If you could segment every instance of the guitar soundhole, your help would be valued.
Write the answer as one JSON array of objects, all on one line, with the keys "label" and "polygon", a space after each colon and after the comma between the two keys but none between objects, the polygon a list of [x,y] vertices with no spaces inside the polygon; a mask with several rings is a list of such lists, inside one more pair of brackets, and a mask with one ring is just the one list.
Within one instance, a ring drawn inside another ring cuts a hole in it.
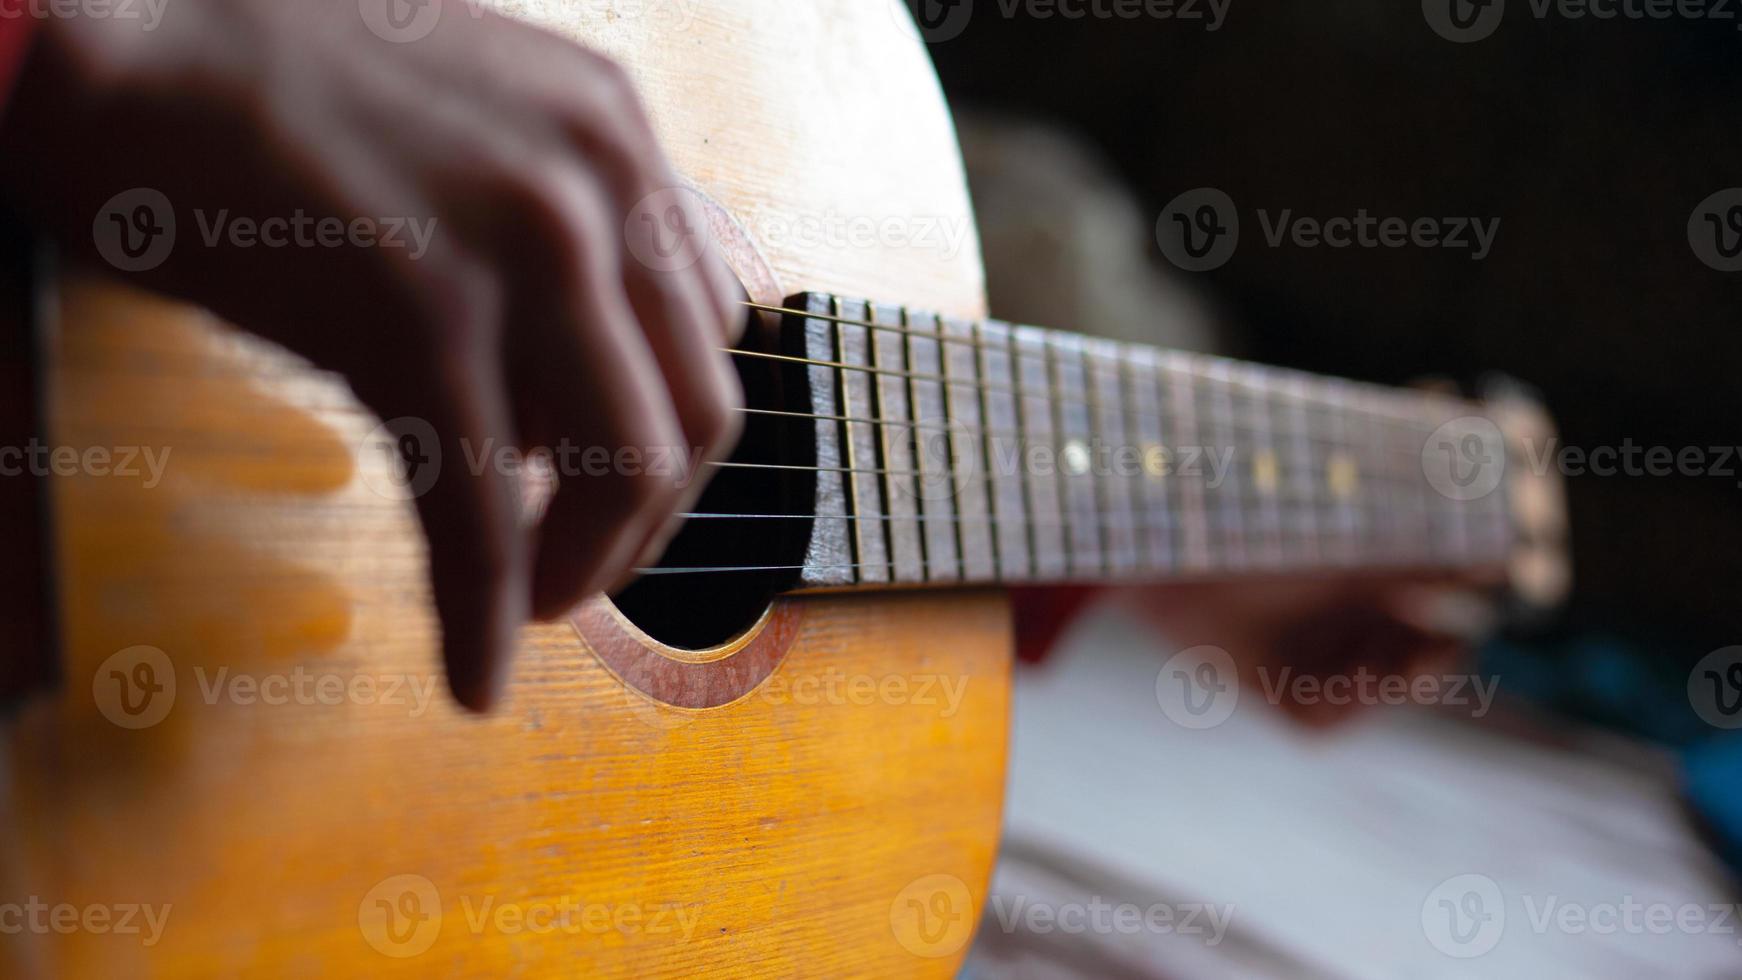
[{"label": "guitar soundhole", "polygon": [[[702,650],[728,642],[756,623],[777,595],[793,587],[809,541],[815,471],[758,467],[814,467],[815,457],[797,458],[816,440],[803,437],[810,421],[757,411],[789,411],[780,363],[762,358],[734,357],[746,396],[743,435],[729,462],[743,466],[717,467],[706,491],[654,570],[611,597],[618,608],[635,625],[660,642],[679,649]],[[744,350],[775,351],[775,331],[755,317],[738,346]]]}]

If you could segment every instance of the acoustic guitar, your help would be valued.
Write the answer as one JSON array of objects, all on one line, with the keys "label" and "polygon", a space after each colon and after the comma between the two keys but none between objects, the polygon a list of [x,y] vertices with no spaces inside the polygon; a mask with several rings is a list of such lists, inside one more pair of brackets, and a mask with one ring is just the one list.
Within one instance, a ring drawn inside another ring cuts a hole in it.
[{"label": "acoustic guitar", "polygon": [[[369,416],[340,380],[203,313],[92,278],[61,278],[41,310],[42,443],[80,462],[45,478],[53,644],[32,642],[6,714],[0,855],[0,970],[9,976],[458,975],[950,977],[967,954],[998,845],[1011,679],[1010,586],[1276,577],[1346,571],[1435,571],[1490,584],[1558,582],[1559,534],[1551,488],[1505,458],[1548,422],[1524,400],[1469,402],[1004,324],[987,317],[979,252],[952,123],[913,23],[897,0],[737,0],[607,17],[506,0],[499,5],[617,58],[637,80],[659,133],[745,288],[750,329],[733,351],[747,391],[746,433],[664,558],[618,595],[589,599],[564,622],[527,628],[504,704],[490,716],[467,716],[446,699],[413,494],[438,466],[412,432]],[[844,217],[911,228],[941,222],[965,233],[952,249],[787,231]]]}]

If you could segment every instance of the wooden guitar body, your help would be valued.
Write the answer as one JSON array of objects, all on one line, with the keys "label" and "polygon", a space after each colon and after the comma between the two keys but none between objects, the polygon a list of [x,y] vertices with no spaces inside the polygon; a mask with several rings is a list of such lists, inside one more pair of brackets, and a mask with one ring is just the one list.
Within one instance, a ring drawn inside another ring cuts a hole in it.
[{"label": "wooden guitar body", "polygon": [[[993,591],[782,598],[749,632],[717,650],[675,651],[631,627],[601,597],[566,622],[528,629],[505,703],[489,717],[463,716],[444,692],[416,515],[369,436],[377,425],[338,380],[198,312],[92,281],[67,281],[49,356],[49,440],[56,446],[112,451],[111,464],[53,478],[62,682],[6,718],[0,901],[38,901],[50,910],[0,944],[0,973],[11,976],[242,975],[951,976],[966,951],[994,858],[1004,775],[1010,640],[1005,598]],[[804,289],[898,297],[968,318],[985,314],[979,254],[951,124],[925,56],[896,0],[639,4],[640,16],[579,15],[547,25],[618,58],[636,79],[675,166],[741,229],[727,247],[757,301]],[[966,234],[953,251],[786,233],[806,221],[946,221]],[[536,17],[543,4],[510,2],[508,13]]]}]

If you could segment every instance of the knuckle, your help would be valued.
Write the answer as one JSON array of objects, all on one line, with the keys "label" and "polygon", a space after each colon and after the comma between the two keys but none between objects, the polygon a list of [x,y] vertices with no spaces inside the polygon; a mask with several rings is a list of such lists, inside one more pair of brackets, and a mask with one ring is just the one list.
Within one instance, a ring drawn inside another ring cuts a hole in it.
[{"label": "knuckle", "polygon": [[587,223],[592,203],[584,191],[585,183],[574,178],[580,171],[560,159],[547,159],[520,165],[506,182],[504,216],[509,224],[502,232],[531,240],[535,254],[543,254],[553,262],[562,262],[574,258],[581,228]]}]

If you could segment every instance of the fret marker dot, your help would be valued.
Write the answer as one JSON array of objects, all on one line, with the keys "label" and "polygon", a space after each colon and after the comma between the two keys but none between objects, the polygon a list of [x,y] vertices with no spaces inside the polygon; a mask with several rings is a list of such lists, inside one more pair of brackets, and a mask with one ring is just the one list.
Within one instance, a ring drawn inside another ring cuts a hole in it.
[{"label": "fret marker dot", "polygon": [[1085,475],[1090,471],[1091,459],[1088,447],[1081,440],[1071,440],[1063,446],[1063,464],[1067,474],[1075,476]]},{"label": "fret marker dot", "polygon": [[1253,460],[1252,473],[1254,483],[1259,491],[1267,495],[1275,494],[1279,484],[1279,461],[1273,452],[1266,450],[1256,454]]},{"label": "fret marker dot", "polygon": [[1171,470],[1171,459],[1166,447],[1154,444],[1145,447],[1142,459],[1144,470],[1150,477],[1158,479],[1165,478]]},{"label": "fret marker dot", "polygon": [[1359,486],[1359,475],[1355,460],[1347,454],[1339,453],[1332,455],[1328,462],[1327,473],[1327,483],[1333,495],[1340,499],[1346,499],[1355,495]]}]

